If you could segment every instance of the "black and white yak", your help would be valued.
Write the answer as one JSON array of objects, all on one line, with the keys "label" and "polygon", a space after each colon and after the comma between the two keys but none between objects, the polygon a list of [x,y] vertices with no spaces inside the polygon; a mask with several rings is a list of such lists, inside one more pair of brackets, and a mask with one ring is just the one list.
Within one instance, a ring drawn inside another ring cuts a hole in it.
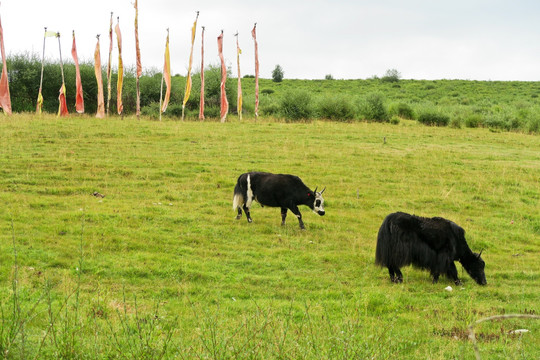
[{"label": "black and white yak", "polygon": [[277,207],[281,208],[282,225],[284,225],[288,209],[298,218],[300,228],[305,229],[301,214],[298,208],[299,205],[306,205],[317,214],[321,216],[325,215],[323,193],[325,189],[317,193],[317,188],[313,191],[306,186],[298,176],[283,174],[276,174],[260,172],[249,172],[239,176],[237,183],[234,189],[233,204],[233,209],[238,210],[237,220],[241,218],[243,209],[247,217],[247,221],[251,223],[250,209],[253,201],[259,202],[262,206]]},{"label": "black and white yak", "polygon": [[407,265],[411,265],[424,269],[430,270],[433,282],[437,282],[440,274],[446,274],[457,286],[461,284],[454,261],[459,261],[468,273],[479,285],[487,285],[484,269],[485,265],[480,254],[472,252],[465,239],[465,230],[453,222],[440,217],[426,218],[400,212],[396,212],[389,215],[385,218],[379,230],[376,249],[376,264],[382,267],[387,267],[392,282],[397,283],[403,282],[403,276],[399,268]]}]

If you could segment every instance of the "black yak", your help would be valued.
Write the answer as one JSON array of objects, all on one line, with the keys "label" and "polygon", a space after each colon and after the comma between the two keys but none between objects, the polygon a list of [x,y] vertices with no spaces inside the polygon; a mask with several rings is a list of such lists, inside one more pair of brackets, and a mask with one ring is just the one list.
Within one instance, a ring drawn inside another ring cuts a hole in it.
[{"label": "black yak", "polygon": [[325,189],[317,193],[317,188],[313,191],[306,186],[298,176],[282,174],[275,174],[260,172],[249,172],[239,176],[237,183],[234,189],[233,202],[233,209],[238,211],[236,219],[240,219],[242,215],[242,208],[246,214],[247,221],[251,223],[250,208],[253,201],[256,201],[264,206],[275,207],[281,207],[282,226],[284,225],[288,209],[298,218],[300,228],[305,229],[301,214],[297,205],[306,205],[316,213],[321,216],[325,215],[324,202],[322,195]]},{"label": "black yak", "polygon": [[438,281],[440,274],[444,274],[458,285],[461,284],[454,261],[459,261],[468,273],[479,285],[487,285],[484,271],[485,263],[481,258],[481,254],[473,253],[466,242],[464,229],[453,222],[440,217],[426,218],[400,212],[396,212],[389,215],[385,218],[379,230],[376,249],[376,264],[382,267],[387,267],[392,282],[397,283],[403,282],[403,276],[399,268],[407,265],[411,265],[424,269],[430,270],[434,284]]}]

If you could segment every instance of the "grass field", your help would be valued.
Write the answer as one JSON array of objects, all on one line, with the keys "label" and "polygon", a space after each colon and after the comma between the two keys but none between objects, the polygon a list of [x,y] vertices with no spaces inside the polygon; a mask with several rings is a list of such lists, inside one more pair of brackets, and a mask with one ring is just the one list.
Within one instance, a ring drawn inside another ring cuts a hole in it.
[{"label": "grass field", "polygon": [[[270,121],[190,122],[81,117],[62,119],[50,116],[17,115],[0,119],[0,300],[1,304],[0,349],[4,358],[140,358],[415,359],[473,359],[475,354],[467,336],[467,325],[486,316],[514,313],[540,314],[540,137],[517,133],[495,133],[485,129],[430,128],[405,120],[398,124],[314,122],[290,124]],[[405,267],[403,285],[390,284],[387,271],[373,265],[377,230],[387,213],[400,210],[424,216],[443,216],[461,225],[474,252],[483,249],[488,285],[481,288],[457,265],[464,285],[458,288],[445,278],[433,286],[427,272]],[[326,186],[324,218],[301,208],[307,230],[302,232],[293,216],[281,227],[279,209],[252,207],[253,224],[235,220],[231,194],[238,175],[253,170],[297,174],[312,188]],[[480,324],[476,330],[483,359],[540,359],[540,322],[533,320],[513,319]],[[509,333],[517,328],[531,330],[521,336]],[[453,292],[443,290],[451,284]]]}]

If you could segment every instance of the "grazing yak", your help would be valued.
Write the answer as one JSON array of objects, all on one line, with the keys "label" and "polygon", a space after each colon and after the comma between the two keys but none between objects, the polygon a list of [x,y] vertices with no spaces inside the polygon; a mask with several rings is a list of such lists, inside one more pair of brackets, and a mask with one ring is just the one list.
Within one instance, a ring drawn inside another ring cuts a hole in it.
[{"label": "grazing yak", "polygon": [[407,265],[411,265],[424,269],[430,270],[433,280],[433,284],[437,282],[440,274],[444,274],[458,285],[461,284],[454,261],[459,261],[468,273],[479,285],[487,285],[484,271],[485,263],[481,258],[481,254],[473,253],[465,240],[465,230],[453,222],[440,217],[425,218],[400,212],[396,212],[389,215],[385,218],[379,230],[376,249],[376,264],[382,267],[387,267],[392,282],[397,283],[403,282],[403,276],[399,268]]},{"label": "grazing yak", "polygon": [[297,205],[306,205],[316,213],[321,216],[325,215],[325,211],[323,206],[324,202],[322,195],[325,189],[317,193],[317,188],[313,191],[306,186],[299,177],[293,175],[258,172],[249,172],[239,176],[237,183],[234,189],[233,204],[233,209],[238,210],[237,220],[241,218],[243,209],[247,217],[247,221],[251,223],[250,209],[253,201],[258,201],[262,206],[277,207],[281,208],[282,225],[284,225],[288,209],[298,218],[300,228],[305,229],[301,214]]}]

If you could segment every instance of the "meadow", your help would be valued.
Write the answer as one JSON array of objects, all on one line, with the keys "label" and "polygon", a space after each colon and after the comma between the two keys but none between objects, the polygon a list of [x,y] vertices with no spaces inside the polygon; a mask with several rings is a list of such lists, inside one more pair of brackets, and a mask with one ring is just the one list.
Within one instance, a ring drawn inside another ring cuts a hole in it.
[{"label": "meadow", "polygon": [[[475,357],[466,326],[483,317],[513,313],[539,315],[540,289],[540,142],[538,136],[519,132],[494,132],[487,128],[427,127],[406,119],[394,125],[388,123],[311,121],[290,123],[270,119],[237,121],[232,115],[228,123],[141,119],[112,117],[103,121],[86,115],[63,118],[18,114],[0,118],[0,352],[4,358],[142,359],[471,359]],[[445,278],[433,285],[427,272],[404,267],[404,284],[391,284],[387,271],[373,265],[377,232],[386,214],[399,210],[423,216],[442,216],[460,224],[473,251],[483,250],[488,286],[478,286],[457,263],[463,286],[456,286]],[[301,231],[291,214],[286,225],[281,227],[279,209],[253,206],[253,223],[235,219],[231,196],[238,175],[253,170],[297,174],[311,188],[326,186],[324,218],[301,208],[307,230]],[[475,328],[482,359],[540,359],[540,322],[528,319],[511,319],[482,323]],[[514,334],[515,329],[528,329],[528,333]]]}]

